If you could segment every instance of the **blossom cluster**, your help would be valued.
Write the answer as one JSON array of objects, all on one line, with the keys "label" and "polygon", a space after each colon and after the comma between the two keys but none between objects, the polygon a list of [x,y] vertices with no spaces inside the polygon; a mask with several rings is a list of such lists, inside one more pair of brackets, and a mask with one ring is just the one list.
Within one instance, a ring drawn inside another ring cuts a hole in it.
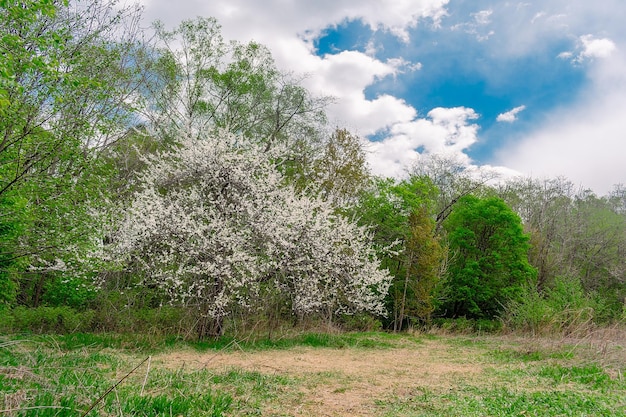
[{"label": "blossom cluster", "polygon": [[362,311],[384,314],[383,300],[391,282],[388,272],[380,269],[367,230],[337,214],[331,203],[320,198],[299,194],[274,167],[272,155],[240,136],[223,132],[214,136],[182,138],[176,149],[146,159],[147,166],[140,176],[141,189],[137,192],[118,227],[112,250],[117,261],[137,263],[152,282],[167,292],[174,301],[200,306],[207,317],[218,318],[226,316],[234,305],[245,307],[262,304],[262,288],[271,287],[287,300],[294,314],[302,316],[314,313],[334,314]]}]

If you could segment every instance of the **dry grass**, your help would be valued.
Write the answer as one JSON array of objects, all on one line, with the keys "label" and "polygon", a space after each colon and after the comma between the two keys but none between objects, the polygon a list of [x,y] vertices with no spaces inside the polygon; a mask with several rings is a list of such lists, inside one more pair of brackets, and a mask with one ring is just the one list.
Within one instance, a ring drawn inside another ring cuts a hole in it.
[{"label": "dry grass", "polygon": [[[168,415],[171,406],[187,410],[182,415],[205,416],[210,410],[206,395],[224,411],[208,415],[223,416],[403,416],[426,417],[443,416],[573,416],[584,415],[603,416],[626,415],[626,331],[614,328],[595,331],[582,337],[526,337],[512,334],[499,336],[361,333],[327,336],[318,334],[279,345],[250,344],[231,342],[221,348],[176,343],[168,348],[150,349],[151,360],[127,380],[98,406],[99,416]],[[65,410],[67,416],[75,416],[149,354],[141,348],[104,347],[88,337],[84,345],[68,347],[55,339],[16,344],[9,340],[1,345],[4,362],[0,368],[0,383],[11,387],[0,395],[0,415],[23,415],[15,410],[29,411],[31,416],[46,411],[52,416]],[[166,414],[154,413],[159,406]]]},{"label": "dry grass", "polygon": [[412,346],[381,350],[375,349],[327,349],[299,347],[287,350],[262,351],[258,352],[202,353],[191,351],[177,351],[156,356],[153,363],[171,369],[208,369],[219,374],[234,369],[293,378],[306,382],[292,395],[293,401],[283,407],[281,412],[296,416],[347,416],[351,415],[372,416],[377,414],[374,400],[391,395],[403,396],[425,385],[440,390],[448,390],[460,383],[474,381],[483,371],[484,365],[477,360],[472,349],[459,348],[438,340],[429,340]]},{"label": "dry grass", "polygon": [[[583,339],[528,338],[516,336],[469,337],[447,336],[425,337],[418,343],[398,343],[397,347],[389,349],[339,349],[298,347],[285,350],[218,352],[201,353],[190,350],[179,350],[155,356],[154,364],[170,369],[204,369],[218,374],[234,370],[286,377],[300,382],[290,385],[274,400],[267,404],[262,415],[317,416],[381,416],[381,405],[399,401],[407,401],[423,392],[431,392],[444,395],[464,387],[487,389],[494,387],[532,392],[549,388],[545,382],[539,381],[531,369],[548,364],[571,364],[600,363],[612,378],[621,378],[626,358],[624,332],[598,332],[594,336]],[[507,359],[501,360],[504,352]]]}]

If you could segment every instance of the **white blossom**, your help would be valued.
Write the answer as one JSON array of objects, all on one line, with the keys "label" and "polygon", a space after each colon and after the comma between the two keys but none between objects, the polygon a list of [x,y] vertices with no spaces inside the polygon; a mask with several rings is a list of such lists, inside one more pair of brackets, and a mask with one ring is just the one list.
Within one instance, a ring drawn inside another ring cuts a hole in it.
[{"label": "white blossom", "polygon": [[389,287],[390,277],[386,270],[381,270],[372,248],[368,231],[336,213],[332,204],[321,199],[297,194],[272,164],[273,156],[242,137],[223,132],[217,137],[208,136],[200,139],[183,138],[174,151],[147,158],[147,167],[140,177],[141,188],[123,215],[110,254],[120,262],[136,262],[148,275],[150,279],[171,296],[172,300],[191,305],[203,306],[203,314],[215,318],[225,317],[234,304],[247,308],[261,293],[261,285],[268,285],[279,291],[290,301],[293,312],[301,316],[317,312],[332,314],[366,311],[384,315],[383,299]]}]

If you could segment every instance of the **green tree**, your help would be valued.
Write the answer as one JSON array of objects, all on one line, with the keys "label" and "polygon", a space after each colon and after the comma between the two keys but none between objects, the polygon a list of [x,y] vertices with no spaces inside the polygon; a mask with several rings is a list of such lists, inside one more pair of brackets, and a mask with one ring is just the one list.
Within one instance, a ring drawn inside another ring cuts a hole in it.
[{"label": "green tree", "polygon": [[433,209],[437,191],[428,177],[414,176],[407,180],[399,182],[390,179],[376,179],[371,190],[363,195],[356,210],[361,222],[372,229],[382,265],[389,270],[393,278],[387,301],[388,308],[393,312],[389,325],[396,331],[401,329],[409,320],[428,321],[433,310],[434,292],[440,277],[441,265],[445,253],[435,233],[435,225]]},{"label": "green tree", "polygon": [[401,327],[406,317],[423,322],[428,323],[435,308],[435,291],[439,282],[443,257],[445,253],[439,239],[435,234],[435,222],[425,205],[411,212],[408,219],[408,228],[405,245],[405,270],[403,286],[399,304],[400,308],[397,321],[397,327]]},{"label": "green tree", "polygon": [[443,314],[453,317],[494,318],[509,301],[518,298],[524,288],[535,276],[535,271],[528,262],[528,236],[524,234],[520,218],[501,199],[493,197],[483,199],[472,196],[466,196],[459,200],[455,209],[445,222],[451,258],[446,285],[446,299],[440,307]]},{"label": "green tree", "polygon": [[318,125],[325,121],[324,108],[327,100],[313,97],[293,79],[278,70],[268,49],[255,41],[246,44],[224,41],[220,26],[215,18],[198,18],[184,21],[173,30],[167,30],[161,22],[156,23],[156,48],[143,56],[143,66],[150,68],[150,82],[142,92],[144,114],[158,137],[175,140],[180,131],[190,135],[202,135],[222,128],[263,144],[266,152],[277,146],[284,146],[286,150],[299,150],[304,142],[320,139]]},{"label": "green tree", "polygon": [[[61,269],[70,267],[71,260],[81,257],[80,252],[92,243],[89,209],[95,207],[103,191],[99,158],[100,150],[117,139],[133,119],[133,109],[130,103],[140,80],[131,58],[138,48],[136,23],[139,16],[138,8],[116,8],[115,2],[106,0],[75,1],[29,0],[1,2],[0,41],[0,168],[0,259],[3,282],[10,278],[12,288],[19,284],[19,291],[13,291],[24,304],[38,304],[46,281],[62,274]],[[14,301],[15,296],[7,296],[7,301]]]},{"label": "green tree", "polygon": [[312,177],[322,197],[340,206],[355,202],[367,185],[370,177],[366,162],[366,157],[360,138],[352,134],[347,129],[336,129],[326,142],[321,154],[311,165]]},{"label": "green tree", "polygon": [[599,197],[587,190],[576,190],[572,183],[562,178],[544,180],[528,179],[511,181],[499,192],[522,218],[525,228],[531,236],[530,262],[538,271],[536,291],[540,294],[552,289],[556,280],[564,276],[582,284],[586,296],[599,297],[604,300],[605,310],[602,314],[597,314],[596,318],[620,317],[625,295],[626,269],[623,262],[626,245],[626,217],[623,210],[623,193],[618,186],[609,196]]}]

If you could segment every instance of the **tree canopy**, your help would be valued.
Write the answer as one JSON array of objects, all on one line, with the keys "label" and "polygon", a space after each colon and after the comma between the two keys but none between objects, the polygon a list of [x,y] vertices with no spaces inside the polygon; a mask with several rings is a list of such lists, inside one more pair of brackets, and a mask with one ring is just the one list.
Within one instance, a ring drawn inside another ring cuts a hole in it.
[{"label": "tree canopy", "polygon": [[481,198],[467,195],[461,199],[445,223],[451,254],[447,286],[448,292],[442,307],[446,313],[456,317],[462,316],[473,317],[493,317],[508,301],[518,298],[524,286],[530,284],[535,275],[535,271],[528,262],[527,254],[529,249],[528,236],[524,233],[520,218],[499,197]]}]

